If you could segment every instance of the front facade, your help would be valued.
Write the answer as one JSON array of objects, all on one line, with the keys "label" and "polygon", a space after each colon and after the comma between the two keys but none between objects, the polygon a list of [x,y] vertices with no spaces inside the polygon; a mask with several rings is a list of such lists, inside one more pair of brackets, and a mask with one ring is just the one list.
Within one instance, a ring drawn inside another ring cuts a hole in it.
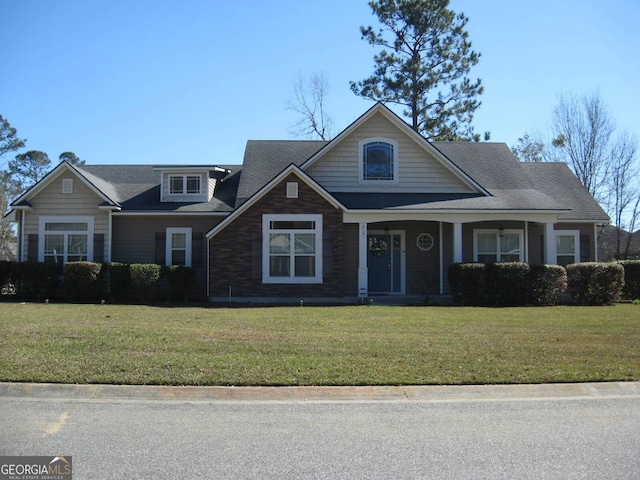
[{"label": "front facade", "polygon": [[518,162],[503,143],[428,142],[382,104],[376,104],[332,141],[248,141],[243,166],[73,166],[63,162],[13,204],[9,217],[19,223],[19,259],[61,263],[76,260],[192,265],[199,273],[198,295],[216,301],[344,299],[378,295],[446,294],[448,267],[450,263],[510,261],[563,264],[597,259],[597,228],[609,218],[564,164],[526,164]]}]

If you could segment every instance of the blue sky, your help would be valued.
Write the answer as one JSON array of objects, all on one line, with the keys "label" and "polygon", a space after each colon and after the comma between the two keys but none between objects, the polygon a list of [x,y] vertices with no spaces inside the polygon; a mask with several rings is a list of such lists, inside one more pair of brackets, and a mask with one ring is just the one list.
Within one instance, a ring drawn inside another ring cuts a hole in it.
[{"label": "blue sky", "polygon": [[[378,25],[365,0],[271,0],[267,1],[173,0],[1,0],[0,39],[3,53],[0,63],[0,112],[27,142],[27,149],[46,151],[54,162],[63,151],[72,151],[91,164],[241,163],[247,139],[293,139],[288,129],[299,117],[285,109],[285,101],[293,95],[292,83],[296,73],[324,72],[330,83],[328,108],[339,130],[347,126],[373,104],[352,94],[348,84],[371,75],[375,50],[360,38],[359,25]],[[514,145],[520,135],[547,126],[559,92],[582,94],[598,90],[620,128],[639,135],[640,96],[637,90],[640,68],[636,49],[640,46],[640,3],[636,0],[540,0],[535,2],[504,0],[452,0],[449,7],[470,17],[467,27],[474,49],[481,53],[480,63],[471,71],[472,78],[481,78],[486,89],[473,123],[477,132],[491,131],[491,140]]]}]

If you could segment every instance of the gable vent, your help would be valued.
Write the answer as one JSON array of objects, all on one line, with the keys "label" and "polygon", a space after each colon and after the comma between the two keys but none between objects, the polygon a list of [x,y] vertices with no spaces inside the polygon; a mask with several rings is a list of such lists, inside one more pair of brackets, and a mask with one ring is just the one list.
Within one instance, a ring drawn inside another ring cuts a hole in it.
[{"label": "gable vent", "polygon": [[71,178],[64,178],[62,181],[62,193],[65,194],[72,194],[73,192],[73,179]]},{"label": "gable vent", "polygon": [[286,192],[287,198],[298,198],[298,182],[287,182],[287,188]]}]

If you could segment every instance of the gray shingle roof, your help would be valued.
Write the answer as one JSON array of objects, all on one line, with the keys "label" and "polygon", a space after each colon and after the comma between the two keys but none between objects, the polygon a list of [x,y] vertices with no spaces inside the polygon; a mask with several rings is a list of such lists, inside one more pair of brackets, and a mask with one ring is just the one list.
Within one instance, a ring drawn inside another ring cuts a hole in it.
[{"label": "gray shingle roof", "polygon": [[338,193],[332,194],[348,209],[358,209],[403,210],[452,211],[470,211],[474,210],[491,211],[515,210],[532,212],[539,211],[563,210],[565,208],[552,198],[534,189],[494,189],[491,197],[480,194],[453,194],[449,195],[437,194],[392,194],[370,193]]},{"label": "gray shingle roof", "polygon": [[[164,212],[182,212],[201,213],[214,212],[227,213],[233,210],[238,183],[239,173],[233,173],[223,179],[216,189],[214,197],[208,202],[160,202],[160,174],[153,165],[84,165],[76,168],[89,181],[97,188],[119,205],[123,211]],[[240,170],[240,165],[222,166],[236,172]]]},{"label": "gray shingle roof", "polygon": [[571,211],[561,216],[560,220],[574,221],[583,220],[605,223],[610,221],[608,215],[589,193],[565,163],[531,162],[520,163],[523,169],[530,177],[536,189],[555,199],[568,207]]},{"label": "gray shingle roof", "polygon": [[534,187],[527,175],[522,171],[521,164],[513,155],[506,144],[489,142],[432,142],[431,144],[468,175],[473,178],[476,182],[489,191],[494,190],[533,189]]},{"label": "gray shingle roof", "polygon": [[[542,211],[557,210],[561,215],[560,220],[608,222],[608,216],[581,184],[564,163],[522,163],[517,161],[505,143],[443,142],[432,142],[434,147],[492,195],[488,196],[480,194],[391,194],[335,193],[334,197],[349,209],[424,210],[434,211],[445,210],[499,210]],[[160,202],[159,182],[160,174],[152,165],[86,165],[76,168],[83,176],[125,211],[219,212],[228,213],[241,205],[290,164],[301,165],[330,142],[301,140],[261,141],[252,140],[247,142],[243,165],[222,166],[234,171],[219,184],[214,198],[209,202],[186,203]]]},{"label": "gray shingle roof", "polygon": [[286,141],[268,140],[264,141],[254,140],[248,140],[246,148],[238,192],[236,208],[252,196],[278,174],[292,163],[299,166],[329,142],[323,141],[308,141],[302,140]]},{"label": "gray shingle roof", "polygon": [[[481,142],[433,142],[432,145],[469,176],[490,193],[489,197],[482,195],[396,194],[337,193],[333,196],[349,209],[384,209],[403,210],[407,209],[442,210],[485,210],[570,211],[562,214],[560,220],[608,221],[607,215],[593,198],[586,191],[565,164],[538,163],[538,164],[519,163],[505,143]],[[236,207],[243,203],[291,163],[301,165],[329,142],[321,141],[249,141],[246,148]]]}]

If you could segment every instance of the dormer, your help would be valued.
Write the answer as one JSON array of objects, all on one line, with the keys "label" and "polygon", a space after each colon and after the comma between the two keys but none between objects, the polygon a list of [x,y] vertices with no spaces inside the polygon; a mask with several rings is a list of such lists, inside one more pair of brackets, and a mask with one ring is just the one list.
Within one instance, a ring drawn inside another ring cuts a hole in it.
[{"label": "dormer", "polygon": [[169,165],[154,167],[154,170],[161,172],[161,179],[160,200],[163,202],[209,202],[213,197],[215,192],[216,184],[230,172],[228,169],[216,166],[197,165],[187,166]]}]

